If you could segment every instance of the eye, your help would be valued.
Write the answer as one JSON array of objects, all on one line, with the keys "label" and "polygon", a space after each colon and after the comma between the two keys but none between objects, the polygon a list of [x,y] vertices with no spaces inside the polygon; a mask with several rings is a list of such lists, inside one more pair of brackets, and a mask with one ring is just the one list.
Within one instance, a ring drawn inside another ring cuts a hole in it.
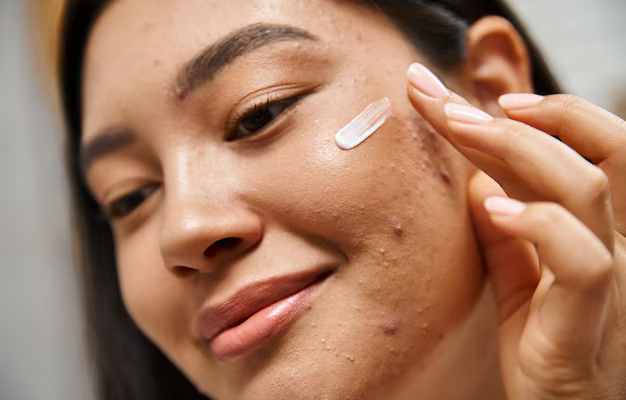
[{"label": "eye", "polygon": [[135,210],[160,187],[158,184],[151,184],[122,196],[113,201],[106,209],[107,214],[112,220],[124,218],[129,215]]},{"label": "eye", "polygon": [[287,99],[278,101],[268,101],[260,105],[256,105],[249,111],[245,113],[241,117],[237,117],[231,130],[226,140],[229,141],[236,141],[260,133],[271,125],[285,110],[294,105],[301,100],[303,96],[298,96]]}]

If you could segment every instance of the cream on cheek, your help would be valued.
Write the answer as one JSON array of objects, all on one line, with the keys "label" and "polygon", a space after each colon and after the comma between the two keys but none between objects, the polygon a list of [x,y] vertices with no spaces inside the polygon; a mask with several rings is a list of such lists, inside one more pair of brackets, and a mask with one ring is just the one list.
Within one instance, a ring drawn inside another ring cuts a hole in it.
[{"label": "cream on cheek", "polygon": [[388,117],[392,115],[391,110],[391,103],[388,98],[384,98],[367,106],[363,112],[356,117],[336,134],[335,139],[336,144],[342,149],[347,150],[354,148],[360,144],[377,131],[386,121]]}]

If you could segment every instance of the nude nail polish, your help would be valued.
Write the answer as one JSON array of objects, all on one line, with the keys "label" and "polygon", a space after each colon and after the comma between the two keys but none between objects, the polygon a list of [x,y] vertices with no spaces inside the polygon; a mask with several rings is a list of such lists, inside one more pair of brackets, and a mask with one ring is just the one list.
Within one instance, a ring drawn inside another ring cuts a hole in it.
[{"label": "nude nail polish", "polygon": [[525,204],[516,200],[504,197],[488,197],[484,202],[484,206],[487,211],[491,214],[504,215],[508,215],[512,216],[521,214],[526,208]]},{"label": "nude nail polish", "polygon": [[435,76],[435,74],[422,64],[414,63],[409,67],[408,76],[409,82],[417,89],[428,96],[435,98],[444,98],[449,96],[449,92],[445,85]]},{"label": "nude nail polish", "polygon": [[531,93],[515,93],[513,94],[507,94],[500,97],[498,101],[501,107],[505,109],[515,109],[526,108],[534,106],[540,103],[545,97],[535,94]]},{"label": "nude nail polish", "polygon": [[460,104],[452,103],[447,103],[444,108],[445,113],[448,118],[455,121],[469,123],[482,123],[490,121],[494,119],[493,117],[485,112],[474,107]]}]

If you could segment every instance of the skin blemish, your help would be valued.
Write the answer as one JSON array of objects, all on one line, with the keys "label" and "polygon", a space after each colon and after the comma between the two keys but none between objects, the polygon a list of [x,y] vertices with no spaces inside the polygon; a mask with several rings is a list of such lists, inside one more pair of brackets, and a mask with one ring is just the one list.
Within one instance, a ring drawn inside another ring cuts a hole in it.
[{"label": "skin blemish", "polygon": [[402,225],[398,223],[398,224],[395,225],[393,229],[394,235],[399,238],[402,237],[404,232],[403,229]]},{"label": "skin blemish", "polygon": [[439,173],[442,180],[446,185],[451,185],[451,181],[450,174],[448,171],[447,167],[445,164],[441,164],[440,167]]},{"label": "skin blemish", "polygon": [[156,25],[156,23],[154,22],[146,22],[143,26],[143,30],[147,32],[153,30],[153,29]]},{"label": "skin blemish", "polygon": [[380,325],[381,330],[385,336],[395,336],[398,332],[400,323],[397,317],[387,316]]},{"label": "skin blemish", "polygon": [[389,99],[384,98],[367,106],[366,109],[343,128],[336,133],[335,137],[335,141],[338,147],[345,150],[353,149],[364,141],[381,127],[391,115],[391,103]]}]

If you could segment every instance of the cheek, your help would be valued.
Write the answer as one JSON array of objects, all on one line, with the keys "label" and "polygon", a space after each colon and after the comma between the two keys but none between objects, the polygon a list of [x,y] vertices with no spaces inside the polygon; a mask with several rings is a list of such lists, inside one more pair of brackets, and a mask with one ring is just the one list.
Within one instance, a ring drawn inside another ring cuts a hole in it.
[{"label": "cheek", "polygon": [[244,184],[250,196],[248,200],[270,214],[271,219],[304,236],[320,238],[342,251],[350,264],[369,266],[347,274],[357,274],[362,282],[375,282],[367,288],[369,297],[391,299],[413,298],[416,292],[442,294],[432,292],[431,287],[448,287],[459,297],[475,296],[482,272],[475,267],[477,258],[466,203],[467,165],[453,148],[414,112],[408,111],[408,101],[396,99],[395,115],[379,131],[353,150],[340,150],[334,142],[334,134],[338,128],[321,120],[316,131],[299,134],[262,162]]},{"label": "cheek", "polygon": [[[425,234],[430,227],[441,222],[465,217],[464,196],[466,175],[463,164],[458,161],[455,151],[414,113],[393,110],[395,114],[376,133],[355,149],[347,151],[339,149],[334,141],[334,133],[341,128],[334,120],[317,119],[312,125],[316,128],[291,133],[277,149],[260,158],[244,159],[240,166],[243,172],[241,186],[245,188],[244,199],[267,213],[271,219],[286,225],[292,230],[310,235],[317,235],[330,240],[349,253],[361,251],[369,242],[392,238],[397,243],[403,236],[417,233]],[[410,106],[407,101],[396,99],[394,104],[402,110]],[[306,110],[314,115],[324,115],[323,107],[318,110]]]},{"label": "cheek", "polygon": [[[396,113],[396,117],[354,150],[342,151],[335,146],[332,128],[323,135],[313,132],[292,143],[261,167],[263,171],[247,182],[252,201],[271,214],[271,218],[301,235],[320,238],[345,254],[346,261],[318,301],[310,316],[293,335],[293,345],[284,352],[285,365],[304,365],[300,372],[319,384],[317,375],[327,377],[329,386],[319,385],[331,392],[345,382],[370,387],[406,370],[407,365],[422,359],[465,318],[479,294],[483,277],[468,215],[465,197],[467,166],[453,149],[415,115]],[[333,376],[326,375],[328,364],[333,366]]]},{"label": "cheek", "polygon": [[159,236],[156,232],[156,221],[150,221],[130,238],[118,242],[117,257],[118,271],[122,297],[127,310],[134,321],[143,333],[162,349],[168,353],[173,348],[182,344],[187,337],[188,327],[188,317],[183,301],[187,296],[179,280],[172,279],[172,275],[163,264],[158,243],[154,238]]}]

